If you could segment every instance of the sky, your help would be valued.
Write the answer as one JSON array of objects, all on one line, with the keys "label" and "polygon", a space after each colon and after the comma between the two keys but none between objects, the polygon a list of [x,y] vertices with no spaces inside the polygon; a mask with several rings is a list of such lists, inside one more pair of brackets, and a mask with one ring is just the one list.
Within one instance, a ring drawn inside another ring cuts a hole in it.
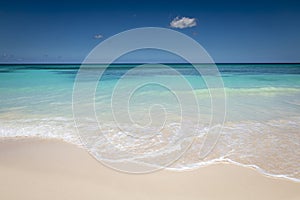
[{"label": "sky", "polygon": [[[216,63],[274,63],[278,62],[285,63],[300,62],[300,1],[284,0],[280,1],[254,0],[237,1],[233,0],[222,1],[218,0],[194,1],[187,0],[159,1],[128,0],[120,1],[115,0],[99,1],[80,1],[54,0],[50,1],[18,0],[0,1],[0,63],[81,63],[92,49],[103,41],[116,34],[130,29],[144,27],[158,27],[167,28],[178,31],[194,39],[206,49]],[[175,56],[164,53],[159,53],[154,50],[136,53],[119,59],[120,62],[180,62]]]}]

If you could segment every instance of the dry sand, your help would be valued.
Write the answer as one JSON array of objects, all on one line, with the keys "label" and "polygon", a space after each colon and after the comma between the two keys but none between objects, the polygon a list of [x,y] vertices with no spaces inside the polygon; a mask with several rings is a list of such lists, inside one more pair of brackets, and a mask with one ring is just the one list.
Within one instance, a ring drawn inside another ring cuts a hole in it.
[{"label": "dry sand", "polygon": [[300,200],[300,183],[296,183],[288,180],[276,179],[264,176],[252,169],[226,164],[221,164],[200,168],[194,171],[182,172],[160,171],[155,173],[139,175],[134,175],[117,172],[106,167],[99,163],[84,150],[63,142],[52,140],[22,139],[14,140],[6,139],[0,141],[0,200],[62,200],[98,200],[103,199],[107,200],[112,199],[143,199],[182,199],[186,200],[193,199],[201,200],[199,199],[210,200],[214,199],[223,200],[227,199],[234,200],[254,199],[265,200]]}]

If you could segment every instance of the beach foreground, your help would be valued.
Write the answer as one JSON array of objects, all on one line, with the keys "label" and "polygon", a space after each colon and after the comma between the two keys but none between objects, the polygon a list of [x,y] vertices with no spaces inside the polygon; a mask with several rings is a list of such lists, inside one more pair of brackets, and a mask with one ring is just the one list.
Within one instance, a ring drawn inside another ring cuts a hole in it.
[{"label": "beach foreground", "polygon": [[195,199],[204,199],[208,200],[215,199],[250,199],[295,200],[300,198],[300,183],[293,182],[288,180],[270,178],[262,175],[253,169],[236,166],[229,164],[221,164],[200,168],[194,171],[178,172],[167,171],[163,170],[155,173],[139,175],[120,173],[103,166],[85,151],[75,146],[60,141],[52,140],[28,139],[1,139],[0,144],[0,199],[10,200],[15,199],[29,200],[40,199],[48,200],[59,199],[87,199],[91,200],[96,199]]}]

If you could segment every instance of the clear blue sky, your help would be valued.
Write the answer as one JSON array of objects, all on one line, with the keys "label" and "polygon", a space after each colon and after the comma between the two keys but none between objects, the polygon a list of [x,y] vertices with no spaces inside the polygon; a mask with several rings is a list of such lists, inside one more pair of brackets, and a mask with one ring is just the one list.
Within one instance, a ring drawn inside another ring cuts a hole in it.
[{"label": "clear blue sky", "polygon": [[[35,1],[31,0],[21,1],[22,0],[0,1],[0,63],[19,62],[81,62],[94,47],[106,38],[125,30],[140,27],[161,27],[170,28],[170,22],[177,17],[195,18],[197,25],[192,27],[182,29],[172,28],[188,35],[196,40],[206,49],[216,62],[300,62],[300,1],[283,0],[279,1],[254,0],[238,1],[217,1],[213,0],[199,1],[182,0],[178,1],[137,1],[118,1],[114,0],[100,1],[68,1],[64,0],[58,1]],[[137,56],[135,60],[126,60],[129,62],[133,61],[140,62],[139,58],[144,56]]]}]

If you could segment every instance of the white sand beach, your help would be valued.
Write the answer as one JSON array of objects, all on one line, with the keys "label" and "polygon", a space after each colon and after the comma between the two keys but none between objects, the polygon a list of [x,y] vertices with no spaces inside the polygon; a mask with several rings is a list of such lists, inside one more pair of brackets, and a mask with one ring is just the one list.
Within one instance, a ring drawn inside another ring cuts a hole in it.
[{"label": "white sand beach", "polygon": [[201,168],[193,171],[177,172],[163,170],[155,173],[139,175],[121,173],[108,168],[97,161],[84,150],[72,145],[56,140],[26,139],[0,139],[0,199],[7,200],[38,200],[42,199],[47,200],[78,200],[87,199],[91,200],[108,199],[174,199],[172,200],[187,199],[223,200],[227,199],[234,200],[262,199],[267,200],[296,200],[300,199],[300,183],[293,182],[288,180],[271,178],[264,176],[253,169],[227,164],[219,164]]}]

